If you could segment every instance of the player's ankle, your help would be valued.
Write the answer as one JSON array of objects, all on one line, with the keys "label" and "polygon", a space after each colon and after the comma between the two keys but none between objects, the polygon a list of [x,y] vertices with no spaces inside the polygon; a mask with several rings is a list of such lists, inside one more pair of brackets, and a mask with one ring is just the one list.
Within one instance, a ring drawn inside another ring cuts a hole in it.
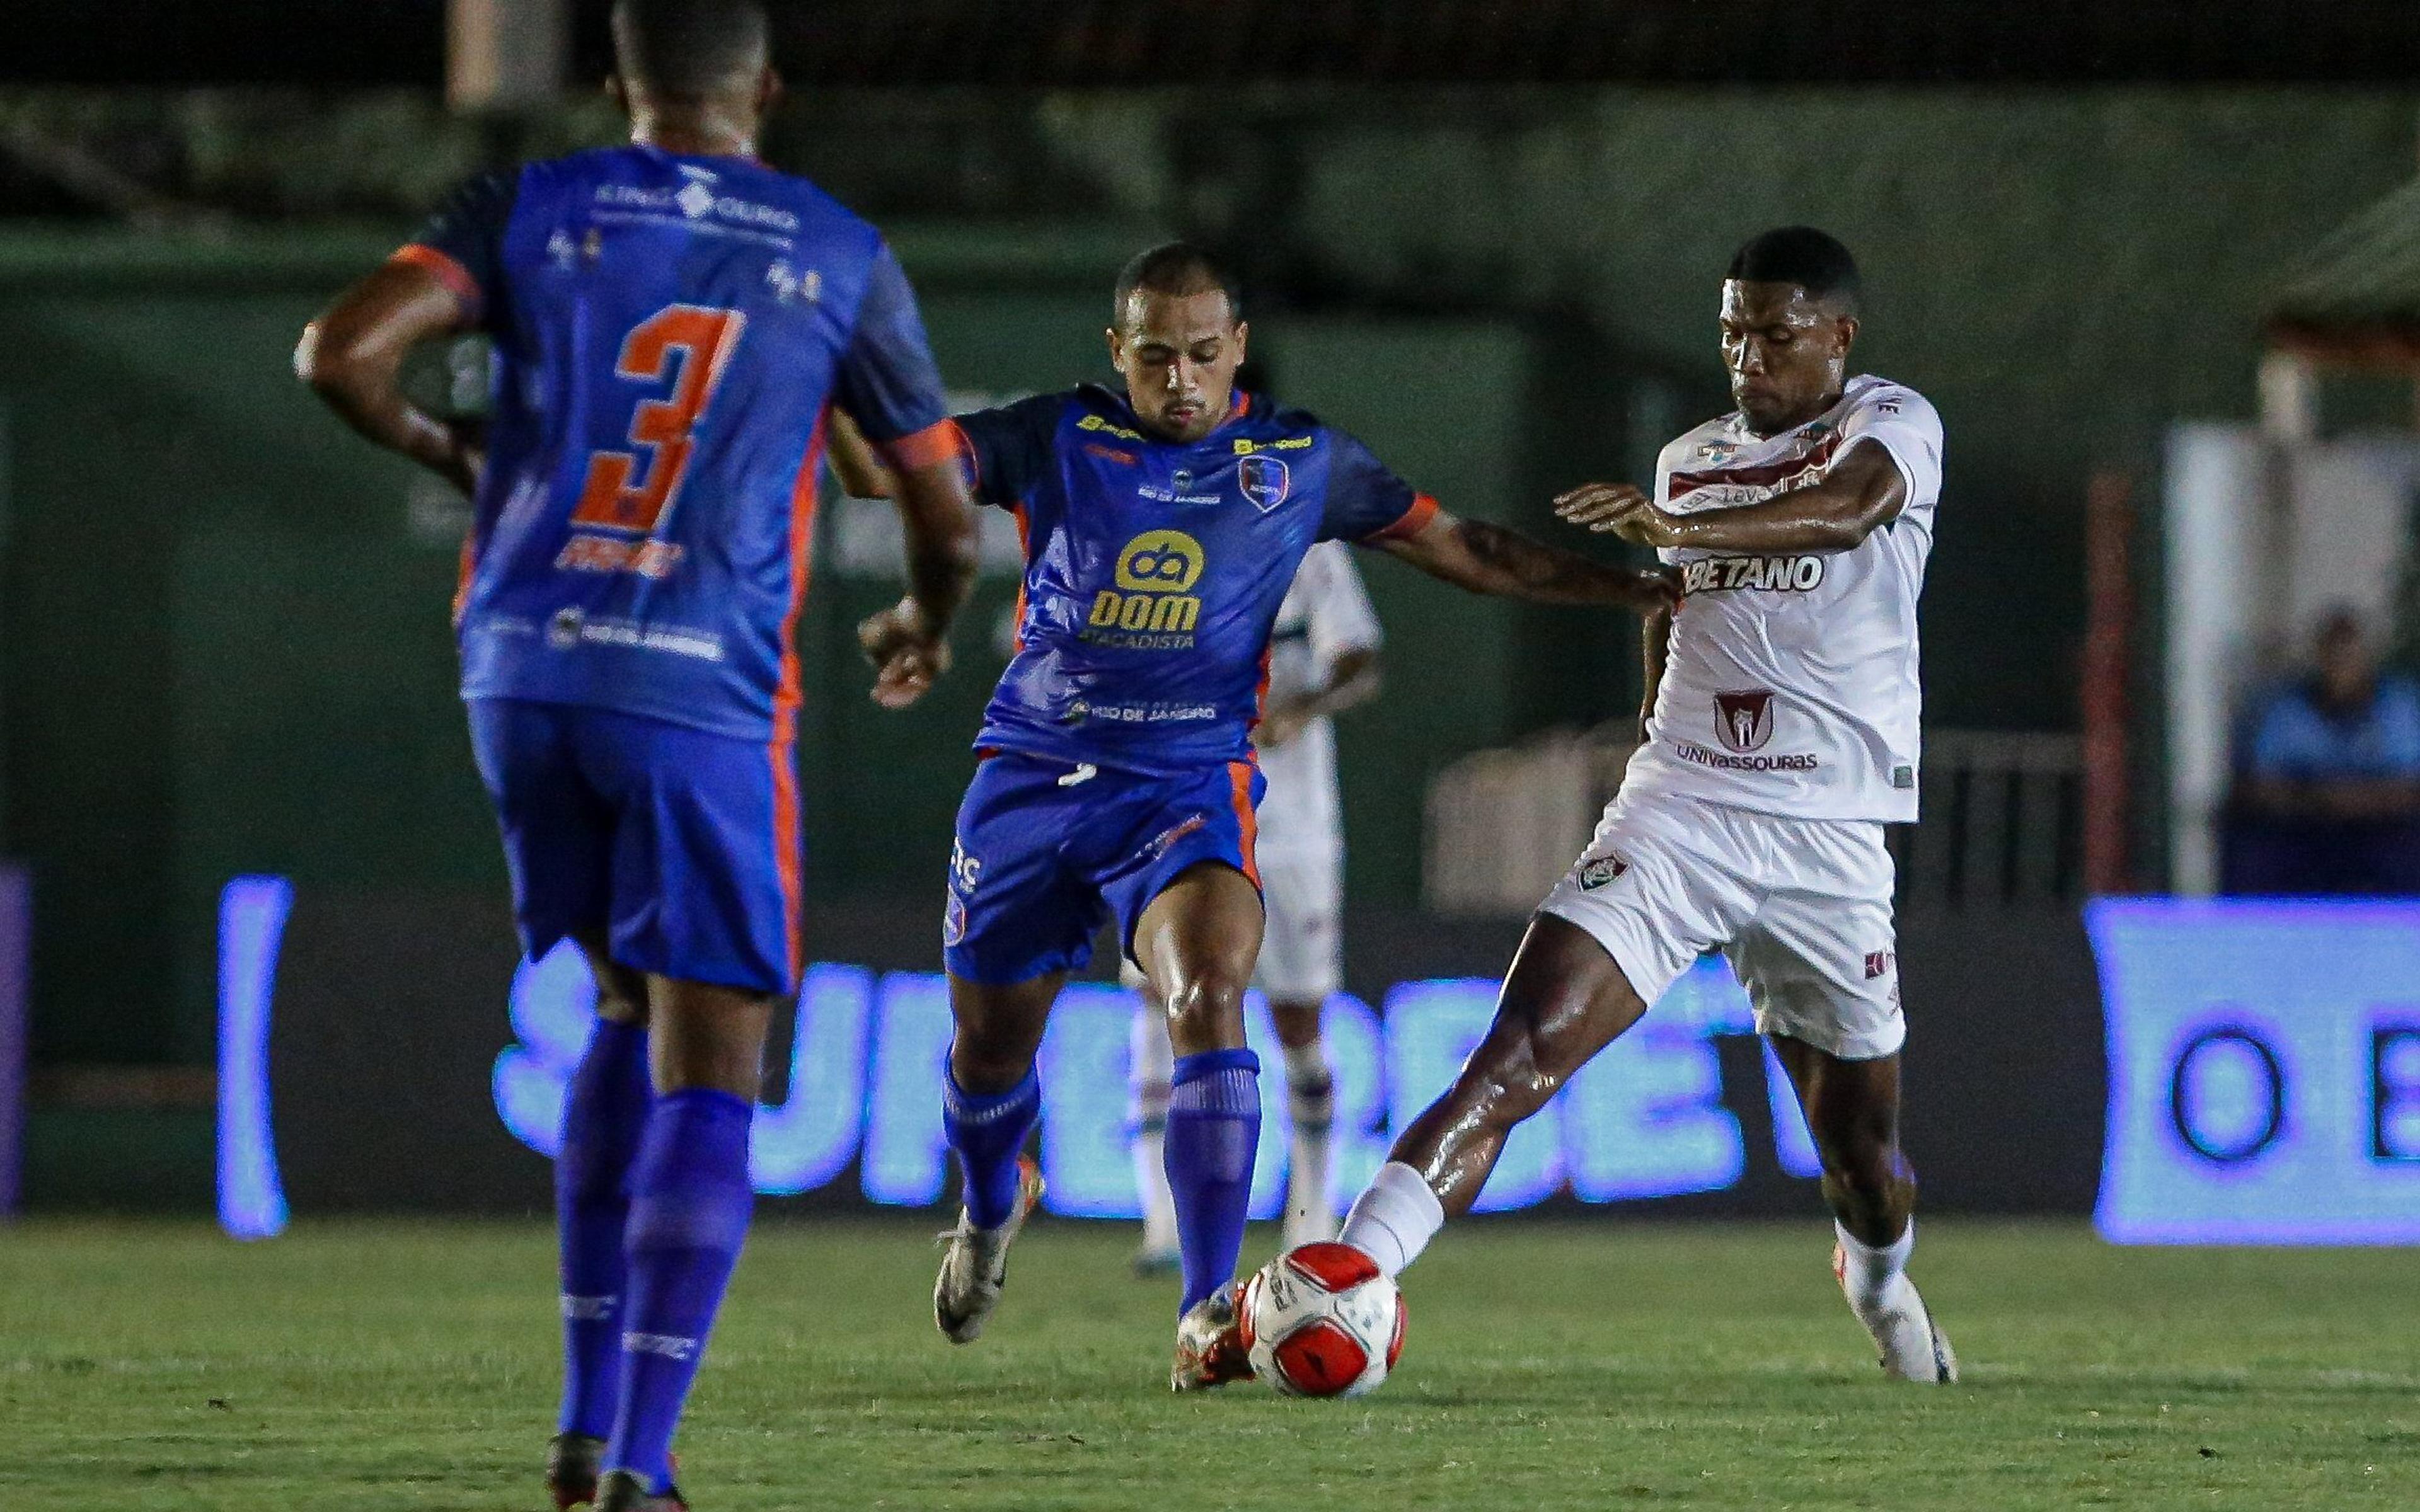
[{"label": "player's ankle", "polygon": [[1390,1278],[1409,1267],[1442,1226],[1446,1217],[1440,1202],[1418,1171],[1406,1164],[1390,1161],[1381,1167],[1347,1214],[1339,1241],[1363,1252]]},{"label": "player's ankle", "polygon": [[1915,1224],[1911,1218],[1894,1242],[1880,1246],[1868,1244],[1853,1234],[1836,1218],[1836,1233],[1840,1249],[1843,1285],[1853,1302],[1861,1307],[1886,1305],[1903,1276],[1916,1239]]}]

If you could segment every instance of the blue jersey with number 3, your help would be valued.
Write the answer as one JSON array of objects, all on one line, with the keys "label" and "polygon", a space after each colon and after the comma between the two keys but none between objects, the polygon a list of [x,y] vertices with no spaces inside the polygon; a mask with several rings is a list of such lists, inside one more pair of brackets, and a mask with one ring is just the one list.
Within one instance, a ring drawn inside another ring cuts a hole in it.
[{"label": "blue jersey with number 3", "polygon": [[878,232],[810,183],[745,159],[675,155],[638,145],[593,151],[473,181],[398,255],[445,281],[496,343],[492,420],[457,613],[464,695],[607,707],[737,736],[782,739],[790,734],[799,684],[791,636],[803,593],[823,419],[837,402],[896,463],[943,456],[953,438],[911,290]]}]

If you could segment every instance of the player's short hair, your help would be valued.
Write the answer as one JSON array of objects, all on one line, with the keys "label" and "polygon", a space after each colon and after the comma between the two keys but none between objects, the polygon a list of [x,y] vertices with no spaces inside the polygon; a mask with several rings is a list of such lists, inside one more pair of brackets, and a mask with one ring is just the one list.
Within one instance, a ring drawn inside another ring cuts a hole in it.
[{"label": "player's short hair", "polygon": [[1856,309],[1861,285],[1855,259],[1845,245],[1828,234],[1811,226],[1794,225],[1767,230],[1740,246],[1732,258],[1726,277],[1730,280],[1789,284],[1803,287],[1809,298],[1852,312]]},{"label": "player's short hair", "polygon": [[704,99],[761,69],[768,56],[769,32],[767,12],[759,0],[616,0],[611,17],[617,72],[658,94],[677,99]]},{"label": "player's short hair", "polygon": [[1221,263],[1201,248],[1186,242],[1172,241],[1151,248],[1131,258],[1119,273],[1113,293],[1112,326],[1122,326],[1130,298],[1137,290],[1182,297],[1217,290],[1224,295],[1232,320],[1241,320],[1243,309],[1239,284]]}]

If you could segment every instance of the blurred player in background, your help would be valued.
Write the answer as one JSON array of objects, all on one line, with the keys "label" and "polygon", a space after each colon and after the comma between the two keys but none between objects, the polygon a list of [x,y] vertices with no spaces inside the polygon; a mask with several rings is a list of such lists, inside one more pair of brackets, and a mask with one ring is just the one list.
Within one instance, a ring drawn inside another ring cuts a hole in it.
[{"label": "blurred player in background", "polygon": [[1164,1145],[1185,1278],[1171,1387],[1190,1391],[1249,1373],[1233,1328],[1233,1271],[1243,1234],[1260,1117],[1256,1057],[1244,1042],[1242,1002],[1260,951],[1264,918],[1254,842],[1262,779],[1251,749],[1277,614],[1307,550],[1319,539],[1364,542],[1468,590],[1543,602],[1652,609],[1672,599],[1665,576],[1603,565],[1481,521],[1456,519],[1387,470],[1354,438],[1233,385],[1249,339],[1234,282],[1198,249],[1173,243],[1137,255],[1118,278],[1107,339],[1125,393],[1088,386],[958,418],[978,501],[1014,511],[1027,544],[1019,648],[988,707],[951,859],[943,936],[955,1027],[945,1085],[944,1126],[964,1175],[965,1207],[935,1286],[936,1322],[954,1342],[972,1342],[1000,1299],[1010,1243],[1040,1195],[1040,1178],[1021,1153],[1040,1112],[1034,1057],[1060,986],[1090,960],[1094,933],[1109,918],[1168,1024],[1175,1056]]},{"label": "blurred player in background", "polygon": [[1514,1125],[1540,1110],[1573,1073],[1638,1019],[1703,950],[1722,948],[1749,992],[1758,1026],[1792,1076],[1822,1159],[1824,1195],[1836,1215],[1835,1273],[1891,1377],[1932,1383],[1956,1380],[1955,1356],[1907,1275],[1916,1183],[1899,1145],[1900,1053],[1904,1038],[1893,920],[1894,871],[1883,826],[1916,818],[1920,699],[1916,612],[1941,484],[1942,429],[1932,407],[1912,389],[1847,369],[1858,325],[1858,272],[1847,249],[1819,230],[1788,226],[1742,246],[1722,286],[1721,343],[1737,410],[1683,435],[1662,452],[1653,497],[1627,485],[1589,485],[1558,501],[1563,517],[1653,548],[1681,572],[1684,604],[1649,628],[1646,735],[1588,851],[1541,905],[1508,973],[1493,1026],[1448,1091],[1409,1125],[1349,1214],[1342,1237],[1392,1276],[1414,1259],[1449,1216],[1468,1211]]},{"label": "blurred player in background", "polygon": [[[806,181],[773,172],[753,157],[760,118],[778,95],[762,8],[746,0],[621,0],[613,12],[617,70],[609,87],[631,117],[631,143],[473,180],[416,239],[342,298],[304,333],[297,370],[356,429],[471,490],[476,506],[456,614],[473,747],[503,830],[523,945],[532,960],[572,938],[594,969],[599,1024],[567,1090],[557,1176],[566,1383],[546,1476],[558,1505],[675,1509],[669,1445],[750,1219],[749,1137],[769,1016],[799,985],[801,845],[793,741],[800,682],[792,634],[807,579],[812,509],[828,407],[845,407],[897,473],[913,590],[863,632],[881,662],[877,700],[911,702],[947,665],[945,630],[972,580],[974,531],[940,390],[909,286],[878,233]],[[474,330],[492,335],[498,361],[487,440],[413,409],[396,382],[403,357],[418,343]]]},{"label": "blurred player in background", "polygon": [[[1267,707],[1252,742],[1267,787],[1259,809],[1258,857],[1266,918],[1257,971],[1285,1060],[1292,1142],[1283,1243],[1290,1247],[1333,1237],[1336,1218],[1330,1195],[1333,1078],[1320,1029],[1323,1003],[1342,986],[1342,880],[1343,839],[1331,717],[1374,697],[1379,687],[1381,628],[1350,553],[1340,542],[1312,546],[1280,608],[1271,643]],[[1135,1019],[1132,1041],[1136,1173],[1146,1229],[1137,1273],[1156,1275],[1179,1262],[1174,1202],[1166,1176],[1162,1141],[1174,1062],[1166,1020],[1146,995]],[[1127,962],[1121,974],[1130,987],[1143,986],[1140,971]]]}]

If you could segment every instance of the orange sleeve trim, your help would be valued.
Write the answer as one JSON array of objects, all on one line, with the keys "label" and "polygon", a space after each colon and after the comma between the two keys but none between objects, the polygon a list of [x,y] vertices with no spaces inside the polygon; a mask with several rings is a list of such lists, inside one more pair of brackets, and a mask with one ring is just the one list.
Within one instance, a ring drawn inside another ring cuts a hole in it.
[{"label": "orange sleeve trim", "polygon": [[411,243],[399,248],[389,260],[423,268],[446,285],[468,309],[477,310],[483,302],[483,293],[477,282],[464,266],[446,253],[425,244]]},{"label": "orange sleeve trim", "polygon": [[946,418],[919,431],[886,441],[874,444],[886,463],[895,470],[912,470],[932,467],[966,455],[969,449],[963,434],[954,420]]},{"label": "orange sleeve trim", "polygon": [[1440,511],[1440,504],[1432,495],[1416,494],[1411,504],[1396,521],[1362,538],[1368,542],[1382,542],[1387,540],[1406,538],[1416,535],[1425,529]]}]

